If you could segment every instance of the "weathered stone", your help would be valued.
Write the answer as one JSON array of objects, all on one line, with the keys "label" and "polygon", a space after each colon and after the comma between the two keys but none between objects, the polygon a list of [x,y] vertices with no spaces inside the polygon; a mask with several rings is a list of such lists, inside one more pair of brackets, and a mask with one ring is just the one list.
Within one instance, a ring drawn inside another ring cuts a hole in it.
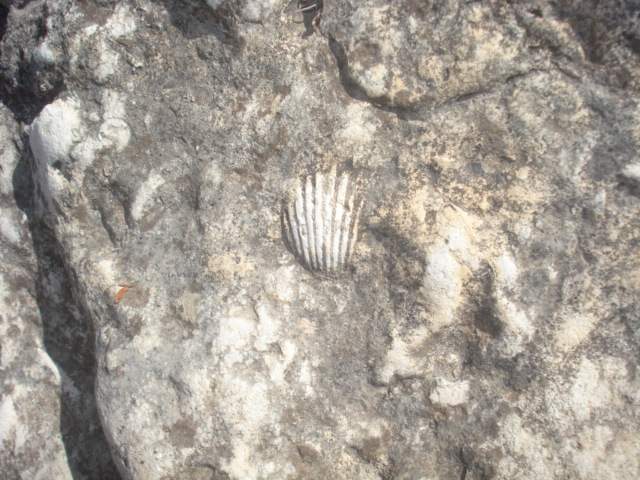
[{"label": "weathered stone", "polygon": [[14,198],[14,179],[21,155],[15,144],[20,141],[17,126],[10,113],[4,106],[0,106],[0,252],[2,260],[0,267],[0,335],[2,339],[0,350],[0,467],[4,479],[24,478],[43,479],[53,478],[72,479],[61,431],[60,410],[61,373],[48,354],[43,339],[43,324],[39,311],[35,283],[36,261],[30,246],[31,241],[28,218],[18,207]]},{"label": "weathered stone", "polygon": [[[640,124],[632,8],[612,7],[600,19],[587,14],[596,31],[620,18],[621,31],[607,33],[606,48],[585,36],[585,20],[571,1],[562,9],[552,2],[358,2],[347,0],[317,2],[323,8],[296,12],[287,1],[66,3],[65,21],[53,20],[49,32],[64,47],[48,57],[36,41],[26,44],[26,57],[61,63],[65,89],[36,116],[29,117],[29,152],[38,216],[50,228],[77,306],[95,331],[96,398],[104,432],[123,479],[381,479],[519,478],[636,479],[639,473],[640,383],[636,374],[639,356],[640,232],[637,171]],[[337,166],[362,178],[364,206],[350,268],[330,279],[304,269],[283,244],[280,211],[299,178]],[[10,51],[25,27],[12,8],[1,52]],[[30,89],[15,111],[28,113],[41,97]],[[52,112],[73,110],[70,133]],[[593,48],[618,53],[623,62],[595,57]],[[19,86],[17,60],[3,74]]]}]

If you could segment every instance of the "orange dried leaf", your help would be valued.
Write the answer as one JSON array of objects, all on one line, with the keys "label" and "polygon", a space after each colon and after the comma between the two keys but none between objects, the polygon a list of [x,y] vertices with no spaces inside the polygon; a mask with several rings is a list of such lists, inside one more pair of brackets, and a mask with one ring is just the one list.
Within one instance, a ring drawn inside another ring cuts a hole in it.
[{"label": "orange dried leaf", "polygon": [[129,289],[131,287],[127,286],[124,286],[116,293],[115,298],[115,303],[118,304],[123,298]]}]

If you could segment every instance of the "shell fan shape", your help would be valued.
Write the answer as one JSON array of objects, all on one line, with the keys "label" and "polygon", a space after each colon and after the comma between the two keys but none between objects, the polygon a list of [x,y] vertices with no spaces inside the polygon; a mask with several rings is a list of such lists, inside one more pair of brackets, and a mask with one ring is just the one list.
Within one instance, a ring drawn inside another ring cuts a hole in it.
[{"label": "shell fan shape", "polygon": [[293,197],[283,206],[282,213],[283,235],[288,247],[304,267],[313,272],[335,273],[343,270],[349,262],[357,240],[359,217],[362,206],[357,186],[347,171],[337,176],[335,165],[329,173],[324,174],[320,172],[308,176],[297,184]]}]

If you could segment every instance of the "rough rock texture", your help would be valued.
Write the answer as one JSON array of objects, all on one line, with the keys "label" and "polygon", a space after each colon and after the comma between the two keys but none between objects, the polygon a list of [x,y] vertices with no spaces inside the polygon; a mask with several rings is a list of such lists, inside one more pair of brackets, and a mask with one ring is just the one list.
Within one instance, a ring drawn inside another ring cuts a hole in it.
[{"label": "rough rock texture", "polygon": [[118,478],[98,419],[94,392],[94,343],[91,324],[71,296],[72,287],[50,229],[37,218],[32,200],[33,180],[21,148],[23,140],[10,113],[4,106],[0,106],[0,253],[2,260],[0,267],[0,382],[0,479],[43,479]]},{"label": "rough rock texture", "polygon": [[35,218],[31,197],[33,182],[20,148],[23,140],[10,113],[4,106],[0,106],[0,253],[2,260],[0,267],[0,380],[0,479],[49,479],[96,478],[95,474],[102,474],[101,478],[117,478],[98,419],[93,391],[93,338],[88,334],[90,327],[74,305],[68,290],[70,286],[60,258],[53,248],[56,240]]},{"label": "rough rock texture", "polygon": [[27,216],[19,210],[14,197],[14,172],[18,167],[19,153],[16,147],[18,139],[16,125],[7,109],[0,105],[0,220],[0,254],[2,258],[0,269],[0,333],[2,340],[0,347],[0,383],[2,387],[0,395],[0,468],[5,478],[25,478],[44,479],[49,478],[72,479],[60,431],[60,394],[61,379],[58,369],[46,352],[43,343],[42,321],[39,314],[34,285],[35,271],[35,257],[30,247],[30,235]]},{"label": "rough rock texture", "polygon": [[[0,95],[26,133],[17,137],[25,181],[16,192],[31,220],[39,274],[25,273],[40,289],[42,315],[66,311],[70,322],[54,321],[56,346],[44,346],[59,369],[76,372],[81,413],[66,421],[73,434],[61,433],[74,478],[114,478],[104,441],[123,479],[151,479],[637,479],[640,474],[640,156],[640,72],[638,8],[632,1],[511,2],[326,0],[302,13],[285,0],[76,2],[35,0],[9,3],[0,52]],[[351,269],[337,277],[307,272],[287,250],[281,237],[280,207],[299,177],[336,166],[363,179],[365,203]],[[31,474],[3,435],[2,462],[25,479]],[[31,299],[10,293],[22,311],[36,313]],[[45,448],[61,467],[64,456],[59,442]],[[39,376],[37,387],[56,404],[57,383],[44,390]],[[41,420],[47,429],[58,420],[52,411]],[[74,456],[68,450],[80,438],[84,450]],[[33,468],[54,468],[42,458]],[[9,363],[8,376],[22,368]]]}]

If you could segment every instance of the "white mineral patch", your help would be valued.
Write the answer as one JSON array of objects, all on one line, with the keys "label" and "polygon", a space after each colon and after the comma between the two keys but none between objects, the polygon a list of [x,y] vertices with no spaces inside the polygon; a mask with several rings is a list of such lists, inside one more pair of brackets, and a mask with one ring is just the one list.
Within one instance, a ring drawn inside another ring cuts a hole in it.
[{"label": "white mineral patch", "polygon": [[199,307],[203,297],[199,294],[194,292],[186,291],[180,296],[179,303],[182,308],[182,313],[184,317],[188,322],[193,324],[197,323],[199,312]]},{"label": "white mineral patch", "polygon": [[633,163],[626,166],[622,171],[622,175],[630,179],[635,180],[640,182],[640,162],[636,163]]},{"label": "white mineral patch", "polygon": [[255,310],[259,320],[257,328],[257,337],[255,343],[256,350],[262,351],[267,350],[271,345],[279,340],[280,320],[278,317],[278,312],[269,303],[263,302],[256,305]]},{"label": "white mineral patch", "polygon": [[394,333],[392,345],[386,355],[384,364],[380,372],[380,380],[386,383],[390,381],[391,377],[395,374],[403,376],[409,376],[418,375],[421,370],[422,363],[419,355],[416,355],[416,350],[427,337],[429,333],[425,327],[421,327],[414,330],[409,338],[404,338]]},{"label": "white mineral patch", "polygon": [[97,82],[102,83],[106,82],[116,71],[119,57],[118,53],[110,47],[108,43],[105,39],[101,39],[98,44],[97,47],[100,60],[98,66],[94,72],[94,76]]},{"label": "white mineral patch", "polygon": [[[605,214],[607,205],[607,193],[605,189],[602,189],[597,192],[592,201],[593,208],[596,215],[602,216]],[[639,172],[638,180],[640,180],[640,172]],[[640,168],[640,164],[638,164],[639,170]]]},{"label": "white mineral patch", "polygon": [[292,265],[279,267],[273,274],[269,274],[265,282],[265,292],[274,299],[286,303],[290,303],[297,297],[298,287],[295,273],[297,269]]},{"label": "white mineral patch", "polygon": [[[475,37],[474,46],[475,44],[473,61],[474,63],[483,64],[495,62],[497,58],[504,59],[509,56],[513,56],[517,54],[517,50],[515,47],[505,48],[505,39],[502,33],[497,30],[480,28],[474,28],[471,34]],[[480,18],[483,14],[482,9],[478,8],[476,18]]]},{"label": "white mineral patch", "polygon": [[272,383],[277,385],[284,383],[284,376],[286,371],[292,362],[297,352],[296,344],[289,340],[286,340],[280,343],[282,353],[280,353],[265,356],[265,361],[269,370],[269,377]]},{"label": "white mineral patch", "polygon": [[514,287],[518,277],[518,268],[512,256],[505,252],[504,254],[500,255],[495,262],[496,272],[496,280],[503,288],[512,288]]},{"label": "white mineral patch", "polygon": [[[179,375],[180,380],[184,382],[188,387],[190,394],[185,400],[192,408],[197,409],[211,397],[211,393],[215,388],[217,381],[210,366],[205,364],[195,367],[189,364],[181,365],[182,370]],[[202,419],[206,425],[210,425],[211,419]],[[198,435],[206,436],[206,432],[198,430]]]},{"label": "white mineral patch", "polygon": [[5,209],[0,206],[0,235],[10,243],[16,245],[20,243],[22,236],[22,231],[20,219],[17,216],[19,212],[14,209]]},{"label": "white mineral patch", "polygon": [[[280,4],[280,0],[248,0],[245,4],[242,10],[242,15],[247,21],[259,22],[265,20],[276,7]],[[216,3],[216,0],[215,0],[211,3]],[[214,6],[210,4],[214,9]]]},{"label": "white mineral patch", "polygon": [[610,401],[612,393],[609,387],[602,379],[597,365],[587,358],[583,358],[571,390],[571,402],[573,411],[576,417],[581,420],[587,420],[595,409],[603,407]]},{"label": "white mineral patch", "polygon": [[473,216],[456,207],[445,208],[439,213],[435,230],[443,233],[426,251],[425,259],[426,267],[420,292],[429,306],[431,314],[429,328],[434,332],[452,323],[456,317],[456,310],[462,299],[463,287],[470,270],[477,269],[482,256],[476,250],[471,240],[479,236],[479,227],[475,226],[478,222]]},{"label": "white mineral patch", "polygon": [[463,404],[468,401],[469,387],[469,383],[466,381],[449,381],[445,379],[438,379],[437,385],[431,393],[429,398],[434,403],[445,406],[455,406]]},{"label": "white mineral patch", "polygon": [[350,103],[347,108],[343,118],[344,128],[337,133],[340,139],[356,144],[362,144],[367,143],[372,139],[376,129],[376,125],[374,121],[370,116],[370,110],[359,102]]},{"label": "white mineral patch", "polygon": [[567,313],[555,336],[555,342],[557,347],[561,350],[566,352],[572,350],[588,337],[598,322],[598,318],[586,312]]},{"label": "white mineral patch", "polygon": [[64,193],[70,187],[69,182],[65,176],[57,169],[49,169],[48,172],[47,181],[50,194],[54,197],[64,195]]},{"label": "white mineral patch", "polygon": [[77,36],[79,37],[74,40],[78,41],[83,40],[95,34],[98,30],[98,25],[96,24],[91,24],[81,30],[80,34]]},{"label": "white mineral patch", "polygon": [[41,65],[51,65],[55,63],[57,59],[56,54],[46,42],[42,42],[34,49],[32,53],[32,57],[33,61]]},{"label": "white mineral patch", "polygon": [[103,116],[104,120],[100,128],[99,136],[104,148],[113,148],[118,152],[122,151],[128,144],[130,140],[131,134],[130,128],[126,121],[125,98],[119,92],[112,90],[105,90],[102,96],[102,103],[104,111]]},{"label": "white mineral patch", "polygon": [[76,161],[77,165],[78,171],[82,172],[93,163],[96,154],[99,149],[102,148],[102,144],[96,137],[86,137],[85,139],[75,145],[71,153],[71,157]]},{"label": "white mineral patch", "polygon": [[107,119],[100,127],[99,135],[103,140],[105,146],[113,146],[116,152],[121,152],[129,143],[131,134],[129,127],[125,121],[120,119]]},{"label": "white mineral patch", "polygon": [[353,418],[343,418],[340,419],[340,429],[345,431],[344,432],[345,437],[349,443],[354,443],[364,438],[380,438],[383,434],[389,430],[387,424],[383,419],[372,417],[357,421]]},{"label": "white mineral patch", "polygon": [[[387,68],[384,64],[379,63],[367,69],[363,69],[358,76],[358,79],[361,85],[370,97],[380,97],[388,93],[388,82],[389,72]],[[354,68],[358,67],[356,64]]]},{"label": "white mineral patch", "polygon": [[222,183],[223,179],[223,174],[219,165],[215,162],[209,162],[206,166],[203,175],[203,189],[206,185],[206,189],[208,190],[207,194],[210,195],[218,191]]},{"label": "white mineral patch", "polygon": [[529,240],[532,234],[532,229],[533,231],[531,220],[525,218],[515,224],[513,229],[515,234],[517,235],[519,241],[525,243]]},{"label": "white mineral patch", "polygon": [[422,78],[434,81],[438,84],[445,82],[447,68],[447,64],[441,56],[431,55],[426,55],[418,61],[418,72]]},{"label": "white mineral patch", "polygon": [[304,386],[304,392],[306,396],[311,396],[314,392],[312,384],[313,379],[312,368],[311,364],[308,360],[304,360],[300,365],[299,374],[298,378],[300,383]]},{"label": "white mineral patch", "polygon": [[104,89],[101,100],[104,111],[103,118],[106,119],[126,119],[125,98],[120,92],[114,90]]},{"label": "white mineral patch", "polygon": [[3,145],[0,149],[0,163],[3,167],[0,171],[0,194],[11,195],[13,194],[13,174],[17,160],[17,153],[11,139],[12,135],[8,128],[4,125],[0,124],[0,145]]},{"label": "white mineral patch", "polygon": [[[5,340],[0,351],[0,365],[10,365],[17,357],[20,352],[20,345],[16,342]],[[0,311],[9,312],[15,308],[12,297],[9,293],[9,286],[8,286],[4,275],[0,275]],[[0,325],[0,338],[8,339],[7,330],[13,324],[8,322],[2,322]],[[21,330],[20,325],[17,330]],[[0,422],[0,429],[2,424]]]},{"label": "white mineral patch", "polygon": [[513,332],[523,336],[527,341],[531,338],[534,332],[534,328],[529,319],[526,313],[504,298],[500,298],[498,301],[498,306],[502,314],[506,324]]},{"label": "white mineral patch", "polygon": [[461,299],[463,269],[444,242],[434,246],[427,255],[426,261],[427,265],[424,276],[422,289],[433,309],[432,327],[434,331],[453,322],[456,307]]},{"label": "white mineral patch", "polygon": [[114,12],[105,25],[106,30],[113,39],[132,34],[136,29],[135,15],[131,11],[128,5],[122,4],[116,7]]},{"label": "white mineral patch", "polygon": [[14,404],[12,395],[5,395],[0,405],[0,445],[11,440],[16,441],[16,447],[20,447],[24,441],[24,436],[23,436],[19,418]]},{"label": "white mineral patch", "polygon": [[151,125],[152,127],[153,121],[154,119],[152,114],[147,112],[144,117],[144,124],[147,129],[150,129]]},{"label": "white mineral patch", "polygon": [[129,143],[131,136],[131,132],[129,127],[125,120],[125,106],[123,96],[118,92],[107,89],[102,93],[103,121],[97,134],[87,136],[73,148],[72,155],[77,164],[77,170],[80,181],[83,173],[93,162],[97,153],[102,150],[109,149],[113,149],[117,152],[121,152]]},{"label": "white mineral patch", "polygon": [[590,428],[586,428],[580,432],[580,445],[570,457],[579,473],[579,479],[589,479],[594,478],[601,479],[636,480],[640,471],[640,441],[637,431],[618,430],[614,433],[609,427],[602,425],[597,425]]},{"label": "white mineral patch", "polygon": [[453,224],[447,233],[447,245],[450,251],[466,261],[470,260],[469,252],[471,248],[468,235],[463,225],[461,224]]},{"label": "white mineral patch", "polygon": [[[157,400],[164,392],[163,388],[166,384],[157,384],[155,378],[144,383],[142,388],[138,389],[131,399],[136,404],[136,408],[127,409],[121,421],[126,423],[133,431],[144,431],[146,435],[142,442],[129,446],[132,456],[136,461],[133,478],[162,478],[166,472],[171,471],[177,451],[168,451],[163,447],[166,440],[166,433],[162,428],[162,422],[158,422],[156,418],[161,413],[165,419],[178,418],[179,414],[174,401],[165,401],[162,405],[158,405]],[[144,455],[149,450],[152,462],[138,461],[140,454]]]},{"label": "white mineral patch", "polygon": [[235,479],[261,478],[262,467],[253,457],[258,430],[268,417],[271,410],[270,405],[267,386],[262,382],[249,383],[237,378],[225,378],[222,386],[225,390],[225,396],[228,402],[225,407],[227,418],[233,419],[234,428],[237,432],[233,439],[233,453],[231,459],[223,463],[224,470]]},{"label": "white mineral patch", "polygon": [[[6,278],[3,271],[0,277],[0,300],[4,305],[8,305],[11,300],[11,296],[9,292],[9,286],[6,282]],[[3,322],[0,325],[0,329],[6,328],[7,324]],[[4,333],[1,329],[0,332]]]},{"label": "white mineral patch", "polygon": [[[153,355],[157,351],[161,351],[166,342],[166,338],[163,332],[151,321],[147,321],[141,324],[140,334],[136,335],[131,343],[132,348],[135,348],[137,354],[143,357],[146,356]],[[119,358],[127,361],[126,356],[129,352],[125,348],[117,350],[123,355]]]},{"label": "white mineral patch", "polygon": [[430,204],[433,193],[432,189],[425,187],[421,188],[417,188],[412,194],[408,203],[408,211],[415,219],[416,223],[422,227],[426,227],[425,222],[427,214],[427,208]]},{"label": "white mineral patch", "polygon": [[95,269],[94,271],[100,275],[100,279],[99,283],[106,285],[112,285],[116,284],[117,280],[117,275],[112,258],[103,258],[95,264]]},{"label": "white mineral patch", "polygon": [[227,349],[236,350],[244,348],[249,345],[255,333],[256,327],[256,315],[251,309],[243,307],[237,307],[230,310],[227,316],[220,319],[220,332],[217,338],[218,345],[221,350]]},{"label": "white mineral patch", "polygon": [[29,140],[31,149],[37,160],[45,164],[51,165],[58,161],[65,162],[73,145],[79,138],[81,127],[80,106],[79,101],[72,99],[59,99],[45,107],[31,125]]},{"label": "white mineral patch", "polygon": [[[517,414],[510,414],[499,422],[500,430],[500,437],[507,451],[511,455],[507,455],[498,463],[497,467],[499,474],[498,478],[554,478],[547,459],[552,458],[549,454],[549,450],[544,438],[532,431],[524,425],[522,420]],[[514,474],[517,472],[517,465],[514,461],[515,456],[523,456],[527,470],[531,476],[522,477]],[[537,452],[537,455],[531,455],[531,452]]]},{"label": "white mineral patch", "polygon": [[134,220],[138,221],[142,219],[147,208],[152,200],[157,189],[165,183],[163,177],[157,173],[152,173],[139,187],[131,207],[131,214]]},{"label": "white mineral patch", "polygon": [[224,2],[224,0],[206,0],[206,2],[212,9],[216,9],[220,7]]},{"label": "white mineral patch", "polygon": [[414,359],[411,354],[409,345],[402,339],[394,336],[391,349],[387,353],[384,365],[381,371],[381,380],[386,383],[388,383],[393,375],[397,373],[404,375],[412,374],[418,369]]},{"label": "white mineral patch", "polygon": [[534,325],[531,322],[526,312],[522,310],[502,294],[497,294],[496,301],[500,319],[504,321],[505,331],[502,341],[502,354],[509,357],[514,356],[521,352],[525,344],[531,340],[535,331]]}]

